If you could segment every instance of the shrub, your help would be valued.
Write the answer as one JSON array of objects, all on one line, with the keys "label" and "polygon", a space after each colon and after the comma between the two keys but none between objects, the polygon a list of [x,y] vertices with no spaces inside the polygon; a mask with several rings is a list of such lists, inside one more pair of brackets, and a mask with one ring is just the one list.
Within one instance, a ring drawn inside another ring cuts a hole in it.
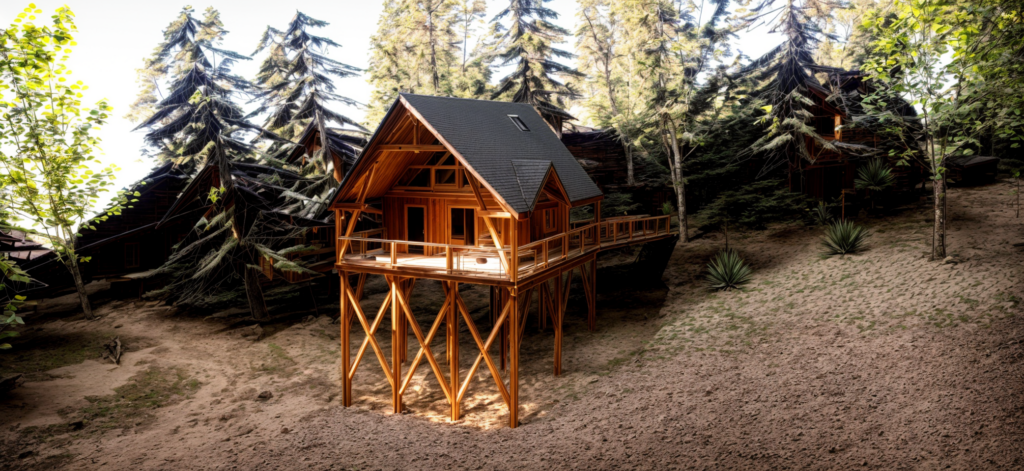
[{"label": "shrub", "polygon": [[707,280],[711,289],[718,290],[727,290],[731,288],[736,288],[750,281],[752,274],[752,270],[734,250],[726,250],[718,253],[708,266],[708,271]]},{"label": "shrub", "polygon": [[875,159],[858,169],[857,177],[855,180],[855,187],[858,189],[864,189],[879,192],[884,190],[895,183],[895,178],[890,168],[880,159]]},{"label": "shrub", "polygon": [[825,237],[822,241],[826,255],[844,255],[861,251],[865,249],[867,239],[869,235],[868,231],[864,228],[850,221],[841,220],[833,222],[827,227]]},{"label": "shrub", "polygon": [[815,224],[823,226],[830,224],[833,220],[833,216],[829,207],[824,201],[819,201],[817,207],[811,210],[811,217]]}]

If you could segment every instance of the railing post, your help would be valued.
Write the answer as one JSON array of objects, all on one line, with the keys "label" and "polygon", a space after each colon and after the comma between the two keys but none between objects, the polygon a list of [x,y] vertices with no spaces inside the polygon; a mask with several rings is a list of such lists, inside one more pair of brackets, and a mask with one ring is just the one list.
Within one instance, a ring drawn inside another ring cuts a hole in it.
[{"label": "railing post", "polygon": [[445,249],[446,265],[446,273],[451,275],[452,271],[452,250],[450,245],[446,245]]},{"label": "railing post", "polygon": [[397,263],[397,243],[392,241],[391,246],[390,261],[391,265],[391,269],[394,269]]}]

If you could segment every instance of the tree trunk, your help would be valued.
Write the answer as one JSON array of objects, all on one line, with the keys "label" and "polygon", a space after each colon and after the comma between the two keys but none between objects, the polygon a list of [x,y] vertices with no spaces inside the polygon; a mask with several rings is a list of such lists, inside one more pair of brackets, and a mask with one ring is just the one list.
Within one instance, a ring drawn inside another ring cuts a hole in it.
[{"label": "tree trunk", "polygon": [[627,170],[627,185],[631,186],[635,186],[634,166],[634,162],[632,154],[632,150],[629,142],[623,142],[623,146],[625,151],[626,156]]},{"label": "tree trunk", "polygon": [[670,157],[674,160],[672,178],[677,200],[677,209],[681,239],[684,243],[689,242],[688,233],[687,213],[685,195],[685,182],[683,177],[682,162],[682,158],[676,133],[676,128],[674,122],[668,117],[665,121],[669,127],[669,136],[671,144],[672,154]]},{"label": "tree trunk", "polygon": [[83,311],[86,319],[91,320],[95,319],[82,277],[79,268],[77,261],[77,254],[71,253],[69,256],[67,266],[73,278]]},{"label": "tree trunk", "polygon": [[250,267],[245,267],[244,277],[244,281],[248,302],[253,318],[257,320],[265,320],[269,318],[269,314],[266,306],[262,289],[259,284],[259,276],[261,275],[259,271]]},{"label": "tree trunk", "polygon": [[946,189],[944,179],[940,174],[933,182],[934,206],[934,227],[933,232],[932,255],[932,260],[943,260],[946,256]]}]

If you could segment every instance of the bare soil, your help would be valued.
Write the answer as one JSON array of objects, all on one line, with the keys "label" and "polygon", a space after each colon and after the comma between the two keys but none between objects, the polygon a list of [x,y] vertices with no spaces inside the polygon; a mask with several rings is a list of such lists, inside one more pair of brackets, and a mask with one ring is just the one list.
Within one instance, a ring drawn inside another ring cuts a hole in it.
[{"label": "bare soil", "polygon": [[[0,402],[0,469],[417,469],[658,468],[731,469],[1024,469],[1024,352],[1020,344],[1024,330],[1024,246],[1024,219],[1015,219],[1007,182],[983,187],[951,190],[951,263],[927,260],[932,231],[926,202],[885,217],[860,219],[873,233],[868,251],[857,255],[827,258],[820,255],[821,229],[792,225],[730,235],[730,243],[756,269],[753,281],[740,291],[710,292],[703,287],[704,266],[725,241],[715,233],[677,247],[661,286],[636,286],[622,263],[630,253],[609,254],[601,259],[597,331],[587,332],[581,288],[576,287],[567,321],[562,377],[551,375],[552,334],[530,319],[521,354],[522,426],[512,430],[490,374],[483,365],[477,373],[458,423],[450,424],[448,405],[425,361],[405,397],[407,414],[390,414],[390,390],[375,356],[368,350],[356,376],[354,408],[340,407],[338,325],[327,316],[292,316],[263,326],[263,338],[253,335],[252,322],[236,316],[195,317],[155,303],[113,301],[98,307],[99,321],[38,315],[11,351],[0,354],[0,373],[23,372],[29,381]],[[413,292],[413,305],[422,328],[427,331],[442,301],[440,285],[421,280]],[[486,290],[467,286],[463,294],[481,330],[489,330]],[[100,345],[117,334],[129,348],[120,367],[100,358]],[[363,308],[373,317],[385,294],[382,282],[369,283]],[[463,375],[478,353],[464,324],[460,346]],[[388,352],[390,333],[385,324],[376,336]],[[432,348],[443,366],[444,345],[439,339]],[[419,346],[410,335],[410,360]],[[353,342],[364,338],[356,325]]]}]

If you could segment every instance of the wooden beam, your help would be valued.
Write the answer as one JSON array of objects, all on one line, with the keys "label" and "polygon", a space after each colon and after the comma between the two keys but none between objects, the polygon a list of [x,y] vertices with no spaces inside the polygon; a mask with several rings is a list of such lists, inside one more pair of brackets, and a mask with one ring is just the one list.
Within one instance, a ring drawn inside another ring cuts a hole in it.
[{"label": "wooden beam", "polygon": [[353,203],[339,203],[334,205],[334,209],[338,209],[351,211],[358,210],[362,212],[370,213],[375,214],[383,214],[382,210],[375,208],[367,204]]},{"label": "wooden beam", "polygon": [[477,213],[483,217],[494,218],[511,219],[512,217],[511,213],[500,211],[492,211],[482,210]]},{"label": "wooden beam", "polygon": [[411,144],[413,145],[405,144],[384,144],[376,146],[378,151],[385,152],[413,152],[417,153],[422,152],[441,152],[449,150],[443,145],[419,145]]}]

